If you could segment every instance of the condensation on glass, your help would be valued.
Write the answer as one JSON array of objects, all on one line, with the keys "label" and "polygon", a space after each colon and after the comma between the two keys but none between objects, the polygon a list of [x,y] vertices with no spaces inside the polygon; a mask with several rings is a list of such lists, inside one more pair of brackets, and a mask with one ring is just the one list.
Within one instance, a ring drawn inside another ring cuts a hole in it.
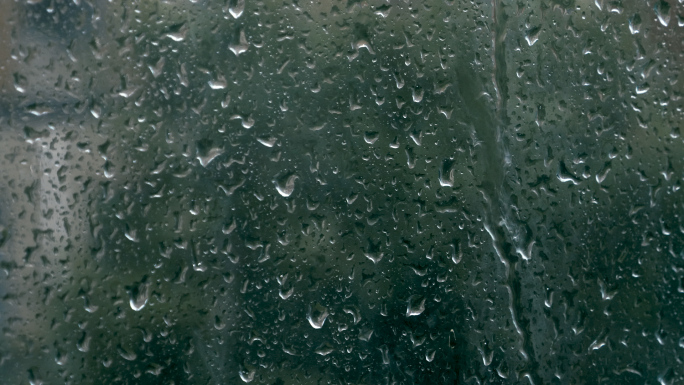
[{"label": "condensation on glass", "polygon": [[6,384],[218,384],[248,382],[263,384],[470,384],[684,383],[684,142],[682,136],[684,7],[680,1],[536,0],[529,1],[231,0],[20,0],[0,2],[0,378]]}]

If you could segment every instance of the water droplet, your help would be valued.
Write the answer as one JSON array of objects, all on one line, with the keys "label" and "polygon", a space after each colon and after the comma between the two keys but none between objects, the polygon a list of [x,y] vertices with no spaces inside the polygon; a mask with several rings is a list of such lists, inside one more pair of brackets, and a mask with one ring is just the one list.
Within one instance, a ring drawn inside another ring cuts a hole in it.
[{"label": "water droplet", "polygon": [[156,63],[153,67],[153,65],[148,65],[148,67],[152,74],[154,78],[156,78],[160,75],[161,75],[165,62],[165,57],[161,57]]},{"label": "water droplet", "polygon": [[575,185],[579,184],[580,181],[573,175],[567,169],[564,163],[564,162],[561,161],[558,168],[557,175],[558,180],[564,183],[566,182],[570,182]]},{"label": "water droplet", "polygon": [[436,351],[431,349],[427,351],[425,357],[427,362],[432,362],[434,359]]},{"label": "water droplet", "polygon": [[239,40],[237,43],[229,45],[229,49],[237,56],[247,51],[249,46],[249,42],[248,44],[244,31],[245,30],[240,30],[239,35]]},{"label": "water droplet", "polygon": [[35,104],[35,103],[30,105],[26,108],[26,112],[32,115],[37,116],[41,116],[46,115],[53,112],[54,111],[50,108],[43,105]]},{"label": "water droplet", "polygon": [[315,305],[309,307],[307,315],[307,319],[312,327],[315,329],[321,329],[323,326],[329,314],[328,309],[320,304],[316,303]]},{"label": "water droplet", "polygon": [[227,86],[227,82],[223,76],[218,76],[218,78],[217,79],[213,79],[208,82],[209,87],[214,90],[221,90],[226,88]]},{"label": "water droplet", "polygon": [[379,133],[375,131],[368,131],[370,132],[366,132],[364,136],[364,141],[367,143],[372,145],[373,144],[377,141],[379,137]]},{"label": "water droplet", "polygon": [[525,39],[528,44],[528,46],[532,46],[538,41],[541,30],[541,28],[539,27],[534,27],[528,30],[527,30],[525,35]]},{"label": "water droplet", "polygon": [[343,308],[343,311],[348,314],[352,315],[354,324],[358,324],[360,322],[361,318],[360,312],[358,308],[354,306],[348,305]]},{"label": "water droplet", "polygon": [[66,364],[68,360],[68,356],[63,352],[60,350],[58,350],[55,357],[55,361],[57,365],[62,366]]},{"label": "water droplet", "polygon": [[451,252],[451,259],[454,264],[459,264],[461,261],[463,257],[463,253],[460,245],[456,242],[455,242],[451,244],[452,251]]},{"label": "water droplet", "polygon": [[81,338],[77,343],[77,349],[82,352],[88,352],[89,350],[90,343],[91,339],[90,335],[84,332]]},{"label": "water droplet", "polygon": [[244,364],[246,365],[243,365],[239,372],[239,376],[243,382],[248,383],[254,380],[255,374],[255,368],[249,365]]},{"label": "water droplet", "polygon": [[279,295],[281,299],[285,300],[291,297],[291,296],[294,292],[294,287],[292,287],[287,290],[285,290],[282,288],[279,289]]},{"label": "water droplet", "polygon": [[373,332],[374,332],[373,329],[367,328],[363,328],[359,333],[359,340],[368,342],[372,336]]},{"label": "water droplet", "polygon": [[196,147],[197,158],[202,166],[205,167],[211,163],[214,159],[223,154],[224,150],[219,147],[213,147],[213,143],[208,140],[201,140],[197,142]]},{"label": "water droplet", "polygon": [[142,282],[132,289],[130,291],[130,296],[129,303],[131,308],[135,311],[139,311],[143,309],[147,303],[149,298],[149,283],[145,282],[147,280],[143,278],[143,282]]},{"label": "water droplet", "polygon": [[636,94],[640,95],[648,92],[650,88],[648,84],[649,83],[643,83],[645,84],[636,87]]},{"label": "water droplet", "polygon": [[318,131],[324,128],[326,124],[327,123],[323,123],[323,124],[309,128],[312,130],[310,131]]},{"label": "water droplet", "polygon": [[230,4],[228,9],[231,16],[235,19],[237,19],[243,14],[245,6],[245,0],[230,0]]},{"label": "water droplet", "polygon": [[374,263],[377,263],[383,259],[384,253],[382,252],[366,252],[365,251],[364,256],[370,260]]},{"label": "water droplet", "polygon": [[423,99],[424,92],[422,88],[412,89],[412,98],[413,102],[418,103],[420,103]]},{"label": "water droplet", "polygon": [[668,27],[670,20],[670,6],[668,2],[660,0],[654,7],[654,10],[656,14],[657,18],[661,25]]},{"label": "water droplet", "polygon": [[641,24],[641,18],[639,14],[634,14],[628,21],[631,34],[637,34],[640,32]]},{"label": "water droplet", "polygon": [[274,180],[276,187],[277,192],[283,197],[287,197],[291,196],[294,191],[295,185],[295,181],[298,177],[293,173],[287,173],[282,176]]},{"label": "water droplet", "polygon": [[383,5],[376,7],[375,11],[374,13],[379,16],[386,18],[389,16],[392,6],[391,5],[383,4]]},{"label": "water droplet", "polygon": [[325,356],[333,352],[335,350],[334,349],[329,343],[325,342],[315,349],[315,353],[321,355],[321,356]]},{"label": "water droplet", "polygon": [[408,304],[407,307],[406,316],[415,316],[419,315],[423,313],[425,309],[425,297],[418,295],[411,295],[408,300]]},{"label": "water droplet", "polygon": [[117,351],[121,357],[128,361],[133,361],[137,358],[137,354],[135,352],[126,350],[120,346],[118,346]]},{"label": "water droplet", "polygon": [[174,41],[179,42],[184,40],[187,32],[188,31],[188,27],[184,23],[182,24],[175,25],[171,27],[171,31],[164,36],[168,37]]},{"label": "water droplet", "polygon": [[258,142],[267,147],[272,148],[275,144],[277,140],[278,139],[272,136],[263,136],[263,137],[256,138]]}]

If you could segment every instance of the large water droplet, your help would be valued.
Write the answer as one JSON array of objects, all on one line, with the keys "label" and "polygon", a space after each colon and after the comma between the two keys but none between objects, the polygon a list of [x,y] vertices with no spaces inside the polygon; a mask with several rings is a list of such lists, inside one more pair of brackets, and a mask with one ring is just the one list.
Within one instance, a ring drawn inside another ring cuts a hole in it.
[{"label": "large water droplet", "polygon": [[317,303],[309,308],[307,315],[307,319],[313,328],[318,329],[322,328],[329,314],[328,310],[326,307]]},{"label": "large water droplet", "polygon": [[237,56],[247,51],[249,46],[249,43],[248,43],[243,29],[239,33],[239,40],[237,43],[229,45],[229,49]]},{"label": "large water droplet", "polygon": [[641,26],[641,18],[639,14],[634,14],[628,21],[631,34],[636,34],[640,32]]},{"label": "large water droplet", "polygon": [[538,41],[541,30],[541,28],[539,27],[534,27],[528,30],[527,30],[525,35],[525,39],[529,46],[532,46]]},{"label": "large water droplet", "polygon": [[274,180],[275,186],[276,184],[276,189],[281,196],[286,197],[291,196],[294,191],[295,185],[295,181],[298,177],[293,173],[287,173]]},{"label": "large water droplet", "polygon": [[326,342],[322,344],[317,348],[316,347],[315,353],[321,355],[321,356],[325,356],[333,352],[334,348],[328,343]]},{"label": "large water droplet", "polygon": [[135,311],[139,311],[143,309],[147,303],[149,298],[149,283],[145,282],[145,278],[144,280],[130,291],[130,296],[129,303],[131,308]]},{"label": "large water droplet", "polygon": [[243,14],[245,6],[245,0],[231,0],[230,3],[228,10],[232,17],[236,19],[240,17]]},{"label": "large water droplet", "polygon": [[658,20],[660,24],[666,27],[669,25],[670,19],[670,6],[668,2],[664,1],[659,1],[654,7],[655,12]]},{"label": "large water droplet", "polygon": [[423,313],[425,309],[425,297],[418,295],[411,295],[408,300],[408,304],[407,307],[406,316],[415,316],[419,315]]},{"label": "large water droplet", "polygon": [[239,372],[239,376],[243,382],[248,383],[254,380],[255,374],[255,369],[251,366],[246,365],[242,366]]}]

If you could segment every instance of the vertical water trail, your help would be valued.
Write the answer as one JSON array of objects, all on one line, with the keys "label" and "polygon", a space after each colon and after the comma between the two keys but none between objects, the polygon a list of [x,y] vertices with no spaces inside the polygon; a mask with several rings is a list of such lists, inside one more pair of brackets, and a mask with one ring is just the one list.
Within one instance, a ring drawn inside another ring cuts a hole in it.
[{"label": "vertical water trail", "polygon": [[[512,172],[511,167],[512,161],[505,128],[509,127],[506,102],[508,98],[508,85],[505,43],[507,28],[507,17],[500,0],[492,0],[492,51],[491,58],[493,66],[492,80],[495,91],[495,116],[493,120],[493,127],[489,128],[489,134],[484,138],[491,153],[498,155],[489,161],[489,168],[500,168],[496,171],[487,172],[490,179],[491,195],[488,200],[489,206],[489,223],[485,225],[485,229],[491,238],[498,259],[504,266],[505,270],[504,285],[507,291],[509,303],[508,308],[515,330],[519,337],[519,343],[518,350],[525,360],[530,360],[531,345],[525,329],[520,322],[521,305],[520,290],[521,285],[516,270],[516,256],[510,254],[511,249],[504,247],[506,242],[512,243],[514,248],[520,255],[521,245],[525,237],[523,228],[517,222],[512,213],[512,204],[510,196],[510,189],[506,183],[507,173]],[[505,231],[496,231],[501,225]]]}]

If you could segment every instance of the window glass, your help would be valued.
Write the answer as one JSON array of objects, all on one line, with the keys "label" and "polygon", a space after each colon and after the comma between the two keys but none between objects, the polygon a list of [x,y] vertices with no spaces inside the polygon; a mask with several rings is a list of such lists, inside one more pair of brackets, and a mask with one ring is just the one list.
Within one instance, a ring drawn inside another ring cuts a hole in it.
[{"label": "window glass", "polygon": [[680,1],[536,0],[527,1],[237,0],[25,0],[0,2],[0,379],[9,384],[227,384],[467,384],[684,383],[684,143],[681,130],[684,9]]}]

